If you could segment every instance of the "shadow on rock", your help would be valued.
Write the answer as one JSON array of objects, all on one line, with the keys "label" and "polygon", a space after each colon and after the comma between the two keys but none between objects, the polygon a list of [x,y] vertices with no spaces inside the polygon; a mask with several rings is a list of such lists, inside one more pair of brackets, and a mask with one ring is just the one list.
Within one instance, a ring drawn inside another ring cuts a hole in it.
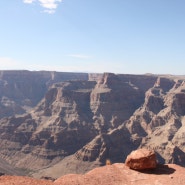
[{"label": "shadow on rock", "polygon": [[6,175],[5,174],[5,173],[0,172],[0,176]]},{"label": "shadow on rock", "polygon": [[162,175],[166,175],[173,174],[176,170],[175,169],[170,167],[167,165],[158,164],[156,168],[155,169],[151,169],[139,170],[135,170],[140,172],[143,173],[149,174]]}]

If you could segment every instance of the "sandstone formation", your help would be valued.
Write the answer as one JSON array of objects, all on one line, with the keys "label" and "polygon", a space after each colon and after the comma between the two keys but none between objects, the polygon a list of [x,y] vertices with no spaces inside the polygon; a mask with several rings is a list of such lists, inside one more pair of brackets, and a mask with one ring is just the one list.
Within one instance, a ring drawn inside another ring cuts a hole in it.
[{"label": "sandstone formation", "polygon": [[69,80],[88,80],[88,74],[82,73],[69,73],[61,72],[39,71],[28,71],[24,70],[20,71],[16,71],[0,71],[0,118],[7,116],[11,116],[17,114],[22,114],[34,107],[43,97],[50,85],[55,84],[53,83]]},{"label": "sandstone formation", "polygon": [[0,176],[0,185],[53,185],[55,184],[50,181],[44,180],[33,179],[28,177],[18,176]]},{"label": "sandstone formation", "polygon": [[[43,176],[47,177],[56,178],[67,173],[83,173],[99,165],[105,165],[107,158],[113,163],[124,162],[127,156],[130,152],[139,148],[147,148],[155,151],[159,163],[174,163],[185,166],[184,128],[185,122],[185,76],[147,75],[132,75],[120,74],[116,75],[111,73],[99,74],[61,73],[40,71],[42,72],[18,71],[0,71],[0,157],[14,167],[23,169],[27,169],[27,174],[40,178]],[[53,169],[60,169],[55,176],[51,173]]]},{"label": "sandstone formation", "polygon": [[[34,109],[27,114],[20,116],[5,118],[0,120],[1,127],[0,131],[1,137],[1,144],[0,142],[1,151],[0,156],[5,159],[10,163],[20,168],[27,168],[35,170],[51,165],[76,152],[99,135],[105,135],[105,141],[109,146],[109,142],[106,138],[106,133],[116,128],[130,117],[137,108],[141,105],[144,98],[144,93],[137,88],[121,80],[120,78],[113,74],[105,74],[100,82],[92,81],[70,81],[57,83],[50,87],[50,88],[43,98]],[[106,145],[102,147],[102,157],[99,158],[102,163],[108,155]],[[97,153],[95,157],[91,156],[88,160],[91,161],[98,157],[99,153]],[[79,154],[79,160],[81,157]]]},{"label": "sandstone formation", "polygon": [[157,164],[155,152],[150,150],[148,150],[144,148],[140,149],[130,152],[132,153],[128,155],[125,162],[125,165],[132,169],[137,170],[153,169],[156,168]]},{"label": "sandstone formation", "polygon": [[54,184],[68,185],[72,184],[77,185],[87,185],[85,184],[94,185],[100,185],[98,184],[107,185],[123,185],[121,184],[128,185],[172,185],[176,184],[176,185],[185,183],[184,170],[185,169],[178,166],[169,164],[170,165],[162,165],[153,170],[147,170],[144,172],[142,172],[131,170],[123,164],[117,163],[116,164],[110,165],[103,167],[97,168],[89,172],[84,175],[67,175],[60,178],[56,180]]}]

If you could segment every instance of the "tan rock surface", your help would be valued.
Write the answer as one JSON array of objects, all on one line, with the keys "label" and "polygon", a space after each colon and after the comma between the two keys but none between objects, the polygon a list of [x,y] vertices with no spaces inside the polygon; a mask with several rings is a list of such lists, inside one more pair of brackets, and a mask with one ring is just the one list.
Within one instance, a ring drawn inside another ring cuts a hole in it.
[{"label": "tan rock surface", "polygon": [[56,180],[54,184],[67,185],[87,185],[85,184],[92,185],[172,185],[177,184],[175,185],[185,184],[185,175],[184,177],[185,168],[172,164],[166,165],[161,165],[157,167],[158,168],[152,170],[148,170],[141,172],[133,170],[130,169],[123,164],[119,163],[98,168],[97,168],[91,171],[84,175],[67,175],[62,177],[57,180]]},{"label": "tan rock surface", "polygon": [[120,163],[115,163],[115,164],[97,168],[89,172],[84,175],[78,175],[72,174],[66,175],[60,178],[53,182],[50,181],[33,179],[27,177],[7,176],[0,176],[0,185],[57,185],[111,185],[175,185],[181,185],[185,184],[185,178],[184,174],[185,172],[185,168],[179,166],[174,164],[164,165],[158,165],[156,169],[140,171],[136,171],[129,168],[124,164]]},{"label": "tan rock surface", "polygon": [[44,180],[39,180],[27,177],[15,176],[1,176],[0,179],[0,185],[52,185],[54,184],[50,181]]}]

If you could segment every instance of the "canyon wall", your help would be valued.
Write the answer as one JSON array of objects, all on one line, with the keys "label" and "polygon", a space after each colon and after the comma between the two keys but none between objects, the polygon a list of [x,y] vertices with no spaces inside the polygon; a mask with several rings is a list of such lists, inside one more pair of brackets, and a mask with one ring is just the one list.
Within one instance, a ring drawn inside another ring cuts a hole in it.
[{"label": "canyon wall", "polygon": [[[61,166],[74,166],[71,172],[76,172],[77,168],[77,164],[95,164],[104,165],[109,158],[112,162],[123,162],[128,154],[133,150],[142,147],[153,149],[157,154],[159,163],[176,163],[185,166],[184,128],[185,120],[185,77],[158,75],[134,75],[106,73],[104,74],[88,74],[45,72],[15,71],[0,71],[0,78],[1,85],[0,92],[1,97],[0,142],[0,157],[15,167],[28,169],[33,171],[40,170],[42,175],[56,167],[64,170],[60,173],[65,175],[65,169]],[[81,173],[83,170],[83,165],[81,165]]]}]

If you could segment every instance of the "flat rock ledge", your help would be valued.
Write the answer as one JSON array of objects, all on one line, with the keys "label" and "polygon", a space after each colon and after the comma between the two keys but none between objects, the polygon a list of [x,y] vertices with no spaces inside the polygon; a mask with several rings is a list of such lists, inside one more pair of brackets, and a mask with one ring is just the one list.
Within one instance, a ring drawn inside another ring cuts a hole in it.
[{"label": "flat rock ledge", "polygon": [[133,170],[126,166],[122,163],[114,163],[114,164],[96,168],[83,175],[81,174],[70,174],[63,176],[59,178],[53,182],[48,180],[40,180],[27,177],[9,176],[0,176],[0,185],[185,185],[185,168],[179,166],[174,164],[170,164],[160,165],[158,164],[157,168],[153,169],[149,169],[142,171]]}]

